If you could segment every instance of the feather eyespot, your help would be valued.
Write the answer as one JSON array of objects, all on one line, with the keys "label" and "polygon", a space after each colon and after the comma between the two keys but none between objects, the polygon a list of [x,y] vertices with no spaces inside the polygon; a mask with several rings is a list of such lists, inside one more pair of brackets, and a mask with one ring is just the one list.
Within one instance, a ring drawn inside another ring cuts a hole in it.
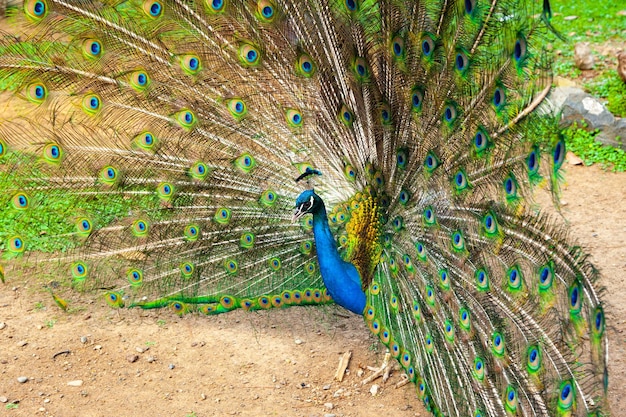
[{"label": "feather eyespot", "polygon": [[184,227],[183,234],[184,236],[186,241],[191,242],[197,241],[200,236],[200,227],[195,224],[191,224]]},{"label": "feather eyespot", "polygon": [[120,308],[124,306],[124,302],[122,297],[120,293],[118,292],[109,292],[105,293],[105,298],[108,304],[112,307],[116,308]]},{"label": "feather eyespot", "polygon": [[505,396],[505,407],[509,413],[515,413],[517,409],[518,402],[517,393],[515,389],[515,388],[510,385],[507,388]]},{"label": "feather eyespot", "polygon": [[301,76],[308,78],[312,77],[316,71],[316,66],[310,56],[306,54],[301,54],[297,60],[296,67],[296,73]]},{"label": "feather eyespot", "polygon": [[170,183],[166,182],[165,182],[158,184],[156,191],[159,198],[163,200],[167,201],[171,200],[174,195],[174,186]]},{"label": "feather eyespot", "polygon": [[43,83],[39,82],[35,82],[28,85],[26,89],[26,98],[31,102],[36,104],[40,104],[44,102],[48,95],[48,91],[46,87]]},{"label": "feather eyespot", "polygon": [[436,224],[436,217],[434,211],[434,209],[430,206],[429,206],[425,208],[423,213],[422,218],[424,222],[427,226],[432,226]]},{"label": "feather eyespot", "polygon": [[102,103],[100,97],[96,94],[88,94],[83,97],[82,102],[82,107],[85,113],[89,115],[95,115],[100,111]]},{"label": "feather eyespot", "polygon": [[144,91],[148,87],[150,83],[150,79],[148,75],[145,71],[139,70],[141,71],[135,71],[130,74],[130,86],[137,91]]},{"label": "feather eyespot", "polygon": [[240,47],[238,53],[241,64],[248,67],[257,66],[261,61],[261,54],[260,50],[256,47],[252,45],[247,43],[243,43]]},{"label": "feather eyespot", "polygon": [[434,36],[429,33],[425,33],[423,37],[421,46],[422,50],[423,56],[427,58],[431,58],[435,49],[435,41]]},{"label": "feather eyespot", "polygon": [[200,71],[202,67],[200,58],[194,54],[186,54],[188,55],[183,55],[178,58],[179,65],[184,72],[189,75],[196,75]]},{"label": "feather eyespot", "polygon": [[465,0],[464,2],[464,6],[465,12],[467,15],[472,15],[475,9],[477,0]]},{"label": "feather eyespot", "polygon": [[131,230],[134,236],[139,237],[146,237],[149,231],[149,227],[148,223],[144,220],[139,219],[139,220],[134,221],[131,226]]},{"label": "feather eyespot", "polygon": [[133,138],[131,145],[133,148],[138,149],[136,148],[146,151],[151,152],[155,151],[158,143],[158,140],[154,134],[145,130]]},{"label": "feather eyespot", "polygon": [[77,220],[75,224],[78,234],[82,236],[88,236],[93,230],[93,226],[91,222],[88,218],[82,217]]},{"label": "feather eyespot", "polygon": [[99,40],[91,39],[86,39],[83,43],[83,50],[86,56],[92,58],[97,58],[101,56],[103,50],[102,45]]},{"label": "feather eyespot", "polygon": [[448,272],[446,269],[442,269],[439,273],[440,281],[440,286],[442,290],[446,291],[450,289],[450,283],[449,279]]},{"label": "feather eyespot", "polygon": [[397,36],[392,39],[391,44],[391,49],[392,55],[396,60],[400,60],[404,58],[405,52],[404,40],[401,36]]},{"label": "feather eyespot", "polygon": [[415,87],[412,92],[411,97],[411,110],[416,113],[417,113],[421,112],[424,98],[424,92],[421,88]]},{"label": "feather eyespot", "polygon": [[504,356],[505,350],[505,345],[504,338],[501,333],[497,332],[492,333],[492,352],[496,357],[501,358]]},{"label": "feather eyespot", "polygon": [[541,369],[541,351],[537,345],[532,345],[527,350],[527,369],[531,374],[536,373]]},{"label": "feather eyespot", "polygon": [[24,210],[30,207],[30,198],[26,193],[22,192],[18,192],[12,197],[11,201],[13,208],[17,209],[18,210]]},{"label": "feather eyespot", "polygon": [[10,237],[7,241],[7,245],[6,246],[8,250],[14,254],[19,254],[25,251],[25,245],[23,239],[19,236],[12,236],[14,237]]},{"label": "feather eyespot", "polygon": [[339,112],[339,121],[347,127],[351,127],[353,125],[354,119],[354,114],[348,109],[346,105],[342,105],[342,106]]},{"label": "feather eyespot", "polygon": [[522,35],[518,35],[518,37],[515,42],[514,47],[513,56],[517,64],[521,64],[524,60],[526,56],[527,52],[527,46],[526,39]]},{"label": "feather eyespot", "polygon": [[119,171],[115,167],[111,166],[106,166],[101,169],[99,174],[99,178],[102,183],[106,185],[111,186],[115,185],[119,180]]},{"label": "feather eyespot", "polygon": [[469,67],[469,59],[467,55],[464,51],[458,51],[455,57],[455,69],[458,73],[462,75],[466,73]]},{"label": "feather eyespot", "polygon": [[579,314],[581,310],[582,306],[581,287],[579,282],[575,281],[570,287],[568,291],[569,299],[570,307],[569,305],[570,310],[570,314],[574,316]]},{"label": "feather eyespot", "polygon": [[429,151],[426,156],[425,160],[424,161],[424,167],[426,171],[427,174],[432,174],[441,164],[441,162],[437,156],[433,151]]},{"label": "feather eyespot", "polygon": [[274,4],[268,0],[260,0],[257,4],[257,16],[262,22],[266,23],[270,23],[275,19],[276,15],[276,8]]},{"label": "feather eyespot", "polygon": [[496,110],[499,110],[504,106],[505,102],[505,92],[504,88],[501,87],[497,87],[494,91],[492,99],[492,103]]},{"label": "feather eyespot", "polygon": [[141,285],[143,281],[143,273],[141,270],[137,269],[129,269],[127,272],[127,279],[131,285],[136,287]]},{"label": "feather eyespot", "polygon": [[487,273],[485,269],[481,268],[480,268],[476,270],[475,275],[476,282],[478,287],[479,291],[485,291],[489,290],[489,278]]},{"label": "feather eyespot", "polygon": [[518,265],[514,265],[508,269],[507,273],[508,281],[507,286],[510,291],[515,292],[521,289],[523,281],[522,280],[522,274],[520,269]]},{"label": "feather eyespot", "polygon": [[449,125],[451,125],[456,121],[458,114],[456,107],[453,103],[449,103],[451,104],[446,105],[444,109],[443,118],[445,122]]},{"label": "feather eyespot", "polygon": [[146,1],[144,1],[143,8],[143,9],[147,16],[148,16],[152,18],[157,18],[161,16],[163,14],[164,8],[161,2],[157,1],[149,0]]},{"label": "feather eyespot", "polygon": [[255,240],[255,236],[254,234],[249,232],[246,232],[241,235],[240,240],[240,247],[244,248],[245,249],[250,249],[254,247]]},{"label": "feather eyespot", "polygon": [[71,266],[71,274],[75,281],[84,281],[88,274],[88,268],[86,264],[80,261],[76,262],[74,262]]},{"label": "feather eyespot", "polygon": [[555,171],[559,169],[563,163],[565,158],[566,150],[565,152],[566,147],[565,143],[562,139],[557,141],[554,147],[552,152],[553,160],[553,164],[554,164],[553,168]]},{"label": "feather eyespot", "polygon": [[23,8],[24,12],[28,18],[34,21],[38,21],[44,18],[48,13],[48,6],[47,1],[43,0],[28,0],[24,2]]},{"label": "feather eyespot", "polygon": [[571,381],[565,381],[561,383],[559,390],[558,407],[562,411],[570,410],[574,406],[575,400],[575,392],[573,387]]},{"label": "feather eyespot", "polygon": [[485,374],[485,370],[483,358],[477,357],[474,360],[474,364],[472,369],[472,373],[473,377],[479,381],[483,381]]},{"label": "feather eyespot", "polygon": [[209,11],[214,14],[220,13],[224,11],[225,9],[226,4],[225,0],[205,0],[207,4]]},{"label": "feather eyespot", "polygon": [[285,117],[287,122],[290,127],[295,128],[299,128],[303,125],[303,121],[304,119],[301,112],[299,110],[295,109],[287,109],[285,113]]}]

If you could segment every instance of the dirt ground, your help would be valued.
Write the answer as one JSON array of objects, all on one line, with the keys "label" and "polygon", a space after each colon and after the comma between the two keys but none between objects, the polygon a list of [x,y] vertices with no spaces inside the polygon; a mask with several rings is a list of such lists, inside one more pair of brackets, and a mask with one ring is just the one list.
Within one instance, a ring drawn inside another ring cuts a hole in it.
[{"label": "dirt ground", "polygon": [[[180,318],[167,312],[154,313],[134,310],[118,311],[107,308],[99,299],[82,311],[71,314],[63,313],[33,279],[29,281],[10,281],[0,287],[0,344],[0,415],[15,416],[220,416],[396,416],[427,416],[411,384],[397,389],[392,385],[400,380],[398,371],[387,384],[375,380],[381,387],[376,397],[369,392],[372,384],[362,385],[358,370],[382,361],[383,350],[369,333],[362,319],[336,307],[291,309],[256,313],[235,312],[210,318],[193,315]],[[605,294],[608,332],[610,339],[610,379],[609,396],[614,415],[626,408],[626,302],[626,174],[607,173],[596,167],[568,166],[562,199],[564,203],[562,212],[570,227],[572,236],[587,249],[603,274],[602,282],[608,290]],[[333,379],[340,355],[349,350],[353,352],[348,374],[342,383]],[[72,387],[69,383],[81,380],[83,385]],[[29,378],[23,383],[18,382],[18,377]]]}]

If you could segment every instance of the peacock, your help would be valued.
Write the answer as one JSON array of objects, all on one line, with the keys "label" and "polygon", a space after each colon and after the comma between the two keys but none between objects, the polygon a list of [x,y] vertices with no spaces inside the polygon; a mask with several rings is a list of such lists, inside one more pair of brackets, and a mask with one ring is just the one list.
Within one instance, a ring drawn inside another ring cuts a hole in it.
[{"label": "peacock", "polygon": [[536,111],[552,86],[549,41],[560,34],[552,25],[549,0],[7,0],[0,21],[0,103],[0,245],[3,282],[23,274],[40,274],[59,307],[69,308],[72,290],[100,296],[112,307],[165,308],[177,313],[219,314],[237,309],[254,310],[335,303],[360,316],[402,367],[427,409],[436,416],[607,416],[608,354],[605,318],[597,272],[560,222],[538,211],[531,194],[540,187],[552,192],[556,205],[566,147],[552,119]]}]

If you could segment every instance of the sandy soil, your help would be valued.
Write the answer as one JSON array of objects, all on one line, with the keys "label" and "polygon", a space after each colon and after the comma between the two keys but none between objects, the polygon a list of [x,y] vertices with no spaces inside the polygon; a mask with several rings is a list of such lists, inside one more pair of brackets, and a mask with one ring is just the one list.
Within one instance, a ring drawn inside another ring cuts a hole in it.
[{"label": "sandy soil", "polygon": [[[210,318],[192,315],[180,318],[167,312],[113,311],[96,299],[82,311],[66,314],[56,307],[48,294],[32,279],[25,281],[7,281],[0,289],[0,349],[0,415],[15,416],[226,416],[360,416],[426,416],[411,384],[397,389],[392,386],[401,379],[397,372],[387,384],[375,381],[382,386],[375,397],[369,392],[372,384],[360,385],[359,369],[382,361],[383,351],[360,318],[334,307],[302,308],[255,313],[237,312]],[[573,237],[586,247],[603,274],[602,282],[608,290],[605,295],[611,359],[609,397],[615,415],[626,408],[626,337],[623,333],[626,320],[626,173],[608,173],[594,167],[569,166],[563,191],[563,215],[568,222]],[[342,383],[332,380],[340,355],[349,350],[353,352],[348,374]],[[82,380],[82,386],[69,386],[68,382]],[[20,376],[29,378],[24,384],[17,381]]]}]

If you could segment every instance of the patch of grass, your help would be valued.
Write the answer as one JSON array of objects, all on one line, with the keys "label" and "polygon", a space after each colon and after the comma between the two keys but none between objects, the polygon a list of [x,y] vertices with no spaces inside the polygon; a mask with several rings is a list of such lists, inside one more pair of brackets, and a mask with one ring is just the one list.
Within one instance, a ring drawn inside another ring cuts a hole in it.
[{"label": "patch of grass", "polygon": [[[621,0],[581,0],[577,1],[561,0],[553,0],[551,4],[553,13],[552,25],[563,35],[564,40],[557,39],[553,44],[554,49],[561,51],[560,57],[557,54],[554,68],[555,74],[565,77],[574,78],[580,75],[580,71],[576,69],[573,63],[574,45],[579,42],[603,43],[611,40],[621,42],[626,39],[626,16],[617,13],[626,9],[626,4]],[[598,53],[594,53],[599,63],[605,58]]]},{"label": "patch of grass", "polygon": [[[88,177],[92,173],[68,173],[68,168],[52,166],[34,155],[12,152],[0,159],[0,235],[0,251],[6,248],[8,240],[14,236],[21,237],[27,250],[45,252],[65,252],[81,244],[83,239],[78,232],[76,223],[82,218],[88,218],[96,230],[126,218],[133,213],[138,217],[145,217],[149,220],[161,220],[167,217],[172,211],[163,210],[157,193],[130,193],[135,190],[128,187],[115,189],[120,192],[110,193],[110,189],[94,180],[94,185],[72,188],[73,182],[65,181],[62,186],[48,178],[57,176],[70,179],[74,174]],[[26,194],[29,200],[29,207],[25,209],[15,209],[12,201],[18,192]],[[149,218],[139,213],[151,213]],[[5,256],[11,257],[10,251],[5,251]]]},{"label": "patch of grass", "polygon": [[[552,23],[567,39],[571,44],[582,41],[593,42],[603,42],[610,39],[622,39],[626,34],[626,16],[618,15],[619,11],[626,10],[626,6],[622,0],[580,0],[576,1],[564,0],[553,0],[551,4],[553,15]],[[565,19],[576,15],[576,19]]]},{"label": "patch of grass", "polygon": [[618,172],[622,172],[626,171],[626,152],[621,149],[604,145],[594,139],[599,131],[594,131],[590,132],[584,129],[584,123],[582,128],[575,124],[563,131],[567,149],[571,151],[583,160],[587,166],[598,162],[603,168]]},{"label": "patch of grass", "polygon": [[595,96],[602,98],[607,99],[607,109],[617,117],[626,117],[626,84],[619,77],[615,71],[611,71],[600,76],[585,85],[589,92]]}]

